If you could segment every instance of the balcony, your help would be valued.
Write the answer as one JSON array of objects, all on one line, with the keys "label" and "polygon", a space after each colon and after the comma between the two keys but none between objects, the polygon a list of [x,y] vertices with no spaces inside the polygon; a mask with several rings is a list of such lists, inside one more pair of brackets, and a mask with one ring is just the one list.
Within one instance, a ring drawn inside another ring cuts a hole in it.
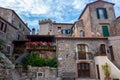
[{"label": "balcony", "polygon": [[78,52],[77,59],[78,60],[92,60],[94,57],[94,55],[90,52]]},{"label": "balcony", "polygon": [[39,51],[43,50],[48,51],[56,51],[56,44],[51,42],[27,42],[26,45],[26,49],[32,51],[30,50],[35,51]]},{"label": "balcony", "polygon": [[27,50],[38,51],[44,50],[47,51],[56,51],[56,46],[27,46],[26,48]]}]

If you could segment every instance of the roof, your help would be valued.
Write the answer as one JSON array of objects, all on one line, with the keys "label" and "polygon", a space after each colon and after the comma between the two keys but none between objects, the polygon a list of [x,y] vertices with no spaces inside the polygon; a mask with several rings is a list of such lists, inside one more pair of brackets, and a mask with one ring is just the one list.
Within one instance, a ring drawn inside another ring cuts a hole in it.
[{"label": "roof", "polygon": [[116,20],[119,19],[120,19],[120,17],[119,15],[116,19]]},{"label": "roof", "polygon": [[0,7],[0,8],[12,11],[20,20],[26,27],[27,29],[31,31],[30,29],[23,21],[17,14],[14,10],[6,8]]},{"label": "roof", "polygon": [[52,23],[55,25],[73,25],[73,23]]},{"label": "roof", "polygon": [[17,29],[17,28],[7,21],[1,17],[0,18],[0,19],[7,23],[14,28]]},{"label": "roof", "polygon": [[24,43],[30,41],[28,40],[15,40],[11,43],[15,44],[19,44]]},{"label": "roof", "polygon": [[27,35],[27,38],[31,41],[42,41],[45,42],[43,41],[53,42],[55,40],[55,36],[53,35]]},{"label": "roof", "polygon": [[90,3],[87,4],[81,14],[78,19],[80,19],[82,15],[83,15],[85,11],[88,6],[101,1],[102,2],[114,5],[114,3],[108,2],[101,0],[97,0],[97,1]]}]

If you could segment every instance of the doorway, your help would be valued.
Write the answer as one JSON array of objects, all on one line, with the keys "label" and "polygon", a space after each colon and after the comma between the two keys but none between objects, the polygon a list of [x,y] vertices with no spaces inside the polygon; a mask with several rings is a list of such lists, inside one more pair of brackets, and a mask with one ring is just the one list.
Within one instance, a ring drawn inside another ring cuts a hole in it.
[{"label": "doorway", "polygon": [[77,64],[78,74],[78,78],[90,78],[90,67],[89,63],[79,63]]}]

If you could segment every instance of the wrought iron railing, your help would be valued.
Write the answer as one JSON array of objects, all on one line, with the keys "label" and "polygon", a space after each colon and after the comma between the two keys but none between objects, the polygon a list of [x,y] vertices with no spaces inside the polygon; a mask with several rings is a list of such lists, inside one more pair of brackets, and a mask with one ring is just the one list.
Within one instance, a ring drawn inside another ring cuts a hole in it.
[{"label": "wrought iron railing", "polygon": [[92,60],[94,57],[94,55],[90,52],[78,52],[78,60],[87,60],[85,59],[89,60]]}]

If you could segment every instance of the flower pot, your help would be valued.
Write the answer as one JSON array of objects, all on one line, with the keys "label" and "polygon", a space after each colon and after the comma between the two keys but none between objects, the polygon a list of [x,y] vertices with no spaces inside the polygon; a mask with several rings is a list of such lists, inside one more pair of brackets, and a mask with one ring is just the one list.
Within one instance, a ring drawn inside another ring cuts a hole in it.
[{"label": "flower pot", "polygon": [[108,76],[103,79],[105,80],[113,80]]}]

